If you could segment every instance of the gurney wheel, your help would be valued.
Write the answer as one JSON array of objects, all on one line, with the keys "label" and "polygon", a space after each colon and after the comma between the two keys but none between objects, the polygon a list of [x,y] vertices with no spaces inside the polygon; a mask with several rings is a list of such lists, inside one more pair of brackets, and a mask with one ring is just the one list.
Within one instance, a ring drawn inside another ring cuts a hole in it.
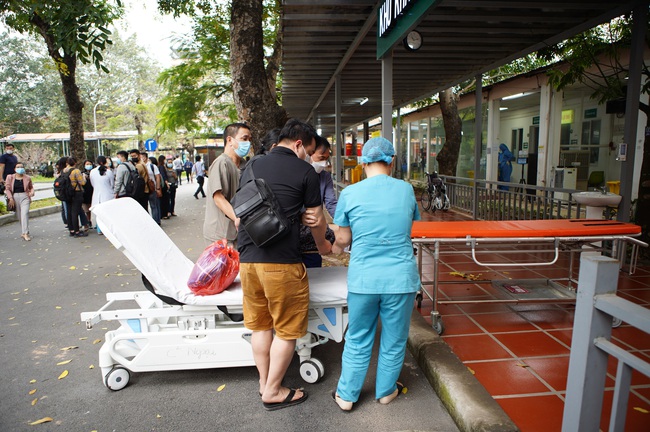
[{"label": "gurney wheel", "polygon": [[435,332],[439,335],[442,335],[444,331],[444,326],[442,320],[443,319],[438,319],[437,322],[433,323],[433,328]]},{"label": "gurney wheel", "polygon": [[126,369],[122,367],[113,367],[106,375],[104,380],[106,387],[113,391],[118,391],[124,388],[128,383],[130,379],[130,372]]},{"label": "gurney wheel", "polygon": [[319,381],[323,377],[324,373],[324,367],[321,361],[315,358],[310,359],[305,361],[300,364],[300,374],[304,381],[308,383],[313,384]]}]

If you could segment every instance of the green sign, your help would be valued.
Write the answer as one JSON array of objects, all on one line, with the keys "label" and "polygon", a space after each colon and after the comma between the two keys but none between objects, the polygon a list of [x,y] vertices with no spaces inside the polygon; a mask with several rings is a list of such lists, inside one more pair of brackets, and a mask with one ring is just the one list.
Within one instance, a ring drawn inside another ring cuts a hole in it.
[{"label": "green sign", "polygon": [[587,119],[596,118],[597,116],[597,108],[591,108],[593,109],[588,109],[584,111],[584,118]]},{"label": "green sign", "polygon": [[539,125],[540,123],[540,117],[538,116],[534,116],[532,120],[532,124],[535,125]]},{"label": "green sign", "polygon": [[381,59],[395,44],[404,39],[408,32],[414,29],[422,20],[433,6],[442,0],[383,0],[383,3],[378,10],[377,23],[377,59]]}]

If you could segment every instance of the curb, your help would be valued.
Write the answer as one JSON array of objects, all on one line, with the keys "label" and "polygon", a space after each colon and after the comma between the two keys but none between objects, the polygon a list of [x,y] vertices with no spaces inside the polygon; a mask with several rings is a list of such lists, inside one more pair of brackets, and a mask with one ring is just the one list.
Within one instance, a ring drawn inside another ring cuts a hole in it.
[{"label": "curb", "polygon": [[415,309],[411,317],[411,322],[407,346],[445,407],[461,431],[466,432],[511,432],[520,431],[500,406],[440,337]]},{"label": "curb", "polygon": [[[31,210],[29,212],[29,217],[32,218],[45,215],[53,214],[61,211],[61,204],[55,204],[57,205]],[[13,213],[0,216],[0,226],[1,226],[18,221],[16,213]]]}]

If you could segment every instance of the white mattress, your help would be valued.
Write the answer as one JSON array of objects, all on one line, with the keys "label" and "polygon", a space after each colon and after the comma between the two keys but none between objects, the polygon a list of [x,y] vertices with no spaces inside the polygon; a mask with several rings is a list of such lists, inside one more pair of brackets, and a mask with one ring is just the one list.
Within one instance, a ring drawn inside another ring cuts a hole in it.
[{"label": "white mattress", "polygon": [[[241,285],[238,276],[229,288],[220,294],[209,296],[196,296],[186,285],[194,263],[186,257],[161,228],[137,202],[130,198],[121,198],[108,201],[92,207],[92,212],[96,217],[101,230],[117,249],[122,251],[135,266],[152,284],[158,294],[165,295],[188,305],[204,305],[233,306],[242,304],[242,296]],[[347,296],[347,267],[327,267],[308,270],[310,285],[310,298],[312,304],[345,303]]]}]

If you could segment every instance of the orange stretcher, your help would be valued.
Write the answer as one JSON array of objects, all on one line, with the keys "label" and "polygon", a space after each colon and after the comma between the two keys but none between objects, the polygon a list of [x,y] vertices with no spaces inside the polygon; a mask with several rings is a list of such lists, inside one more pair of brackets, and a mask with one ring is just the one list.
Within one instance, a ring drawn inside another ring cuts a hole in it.
[{"label": "orange stretcher", "polygon": [[[424,293],[433,301],[433,308],[431,314],[433,327],[440,334],[445,330],[438,309],[438,304],[481,303],[542,303],[547,302],[566,303],[575,302],[575,290],[572,286],[578,282],[572,278],[575,253],[605,253],[619,260],[621,268],[625,263],[627,252],[626,245],[631,245],[631,257],[628,270],[631,274],[635,271],[639,245],[647,247],[646,243],[632,238],[641,234],[641,227],[634,224],[607,220],[572,219],[568,220],[477,221],[449,221],[413,222],[411,237],[418,254],[418,265],[423,286],[417,298],[420,307]],[[441,255],[454,254],[470,254],[475,263],[484,267],[549,266],[557,262],[561,252],[570,252],[568,277],[564,279],[496,280],[483,280],[471,279],[472,283],[490,283],[503,295],[497,298],[476,300],[439,300],[438,285],[452,283],[467,283],[467,281],[440,281],[438,272]],[[512,254],[529,257],[532,252],[536,256],[551,257],[542,261],[494,262],[494,254]],[[433,256],[433,278],[424,278],[422,260],[425,252]],[[489,257],[492,262],[483,262],[479,257]],[[431,295],[424,287],[429,285],[433,286]],[[567,280],[568,286],[561,285],[558,280]]]}]

